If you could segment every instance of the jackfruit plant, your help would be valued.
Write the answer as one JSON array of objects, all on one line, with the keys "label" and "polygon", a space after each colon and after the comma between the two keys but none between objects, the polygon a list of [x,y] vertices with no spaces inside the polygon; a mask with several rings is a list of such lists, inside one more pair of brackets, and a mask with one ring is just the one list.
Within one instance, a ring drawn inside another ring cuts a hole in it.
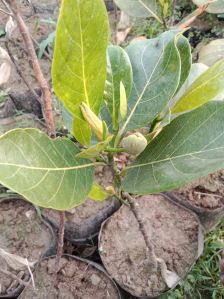
[{"label": "jackfruit plant", "polygon": [[[189,42],[178,29],[167,31],[156,38],[133,42],[124,49],[118,46],[109,44],[109,29],[108,18],[103,0],[63,0],[57,26],[52,71],[53,87],[56,95],[63,105],[69,120],[69,125],[71,132],[80,145],[65,137],[51,139],[43,132],[36,129],[13,129],[0,137],[0,183],[23,196],[29,201],[38,206],[63,211],[71,209],[83,203],[88,196],[94,199],[104,199],[112,194],[123,202],[123,193],[136,194],[149,194],[178,188],[198,178],[224,167],[224,103],[219,100],[224,91],[224,59],[218,62],[199,75],[196,65],[192,64],[191,52]],[[94,169],[99,165],[110,165],[114,172],[114,186],[104,190],[94,182]],[[128,152],[136,157],[134,161],[120,172],[116,165],[116,155]],[[188,79],[190,75],[191,79],[190,87]]]}]

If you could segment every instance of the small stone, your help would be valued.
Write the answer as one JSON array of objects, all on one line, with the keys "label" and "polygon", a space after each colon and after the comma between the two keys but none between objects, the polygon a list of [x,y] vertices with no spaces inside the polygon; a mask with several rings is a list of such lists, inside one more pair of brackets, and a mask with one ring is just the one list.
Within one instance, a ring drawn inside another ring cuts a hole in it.
[{"label": "small stone", "polygon": [[93,274],[90,278],[93,285],[97,286],[100,282],[101,280],[101,278],[95,274]]},{"label": "small stone", "polygon": [[29,210],[25,212],[25,216],[29,219],[33,219],[35,215],[35,212],[33,210]]}]

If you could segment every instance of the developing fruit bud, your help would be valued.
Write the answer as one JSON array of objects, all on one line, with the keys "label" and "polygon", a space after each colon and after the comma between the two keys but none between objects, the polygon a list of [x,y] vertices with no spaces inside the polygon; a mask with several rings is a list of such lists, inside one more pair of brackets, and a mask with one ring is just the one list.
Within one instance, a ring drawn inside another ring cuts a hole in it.
[{"label": "developing fruit bud", "polygon": [[123,148],[124,148],[126,152],[132,155],[137,155],[141,153],[146,147],[147,145],[147,141],[145,137],[140,133],[137,132],[137,133],[132,134],[128,136],[123,139],[121,144]]},{"label": "developing fruit bud", "polygon": [[103,122],[101,120],[90,108],[87,104],[83,102],[81,106],[80,106],[83,116],[88,123],[98,139],[100,141],[104,140],[104,138],[106,138],[108,134],[108,130],[106,124]]}]

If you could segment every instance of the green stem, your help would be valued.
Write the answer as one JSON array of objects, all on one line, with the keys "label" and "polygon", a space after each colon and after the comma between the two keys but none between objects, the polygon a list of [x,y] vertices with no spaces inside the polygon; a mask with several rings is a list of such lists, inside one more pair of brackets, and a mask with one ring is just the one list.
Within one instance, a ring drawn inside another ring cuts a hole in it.
[{"label": "green stem", "polygon": [[108,148],[104,151],[106,152],[111,153],[122,153],[126,150],[123,148]]},{"label": "green stem", "polygon": [[114,196],[116,199],[117,199],[123,204],[127,206],[129,206],[127,202],[122,199],[119,195],[115,193]]}]

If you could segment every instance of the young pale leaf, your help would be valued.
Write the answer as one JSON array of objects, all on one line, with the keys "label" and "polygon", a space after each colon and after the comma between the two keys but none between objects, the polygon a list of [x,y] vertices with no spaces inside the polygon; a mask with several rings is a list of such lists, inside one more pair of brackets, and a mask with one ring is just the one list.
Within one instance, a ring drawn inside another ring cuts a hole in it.
[{"label": "young pale leaf", "polygon": [[0,137],[0,183],[12,190],[22,195],[29,201],[38,206],[60,210],[68,210],[84,202],[91,189],[93,181],[94,167],[91,161],[74,157],[80,151],[69,139],[63,138],[52,140],[44,133],[35,129],[15,129],[5,134]]},{"label": "young pale leaf", "polygon": [[97,157],[107,146],[110,142],[112,140],[113,136],[108,136],[105,141],[100,142],[93,146],[86,149],[85,149],[76,155],[76,157],[83,158],[87,158],[89,159]]},{"label": "young pale leaf", "polygon": [[[52,69],[52,76],[54,89],[57,96],[62,101],[66,108],[75,118],[83,120],[79,105],[84,102],[97,114],[98,114],[103,96],[106,76],[106,52],[109,36],[109,27],[107,14],[103,0],[63,0],[57,27],[55,46]],[[79,127],[81,131],[82,125],[79,125],[75,132],[76,135]],[[78,134],[78,138],[82,135],[82,131]]]},{"label": "young pale leaf", "polygon": [[126,117],[127,113],[127,100],[126,91],[123,83],[121,81],[120,84],[120,113],[123,121]]},{"label": "young pale leaf", "polygon": [[164,128],[160,134],[150,143],[142,154],[137,158],[135,162],[126,169],[126,175],[122,184],[123,190],[137,194],[145,194],[166,191],[174,188],[178,188],[198,178],[220,169],[224,167],[224,122],[223,118],[224,110],[224,103],[220,101],[213,101],[197,109],[182,115],[173,120],[170,125]]},{"label": "young pale leaf", "polygon": [[159,6],[156,0],[115,0],[115,2],[119,8],[127,14],[133,17],[153,17],[158,21],[161,23],[162,23],[162,21],[159,17],[158,15],[159,11]]},{"label": "young pale leaf", "polygon": [[72,129],[72,133],[75,137],[76,139],[79,143],[84,145],[87,146],[89,145],[92,137],[91,129],[89,125],[85,120],[79,118],[76,118],[72,119],[71,127]]},{"label": "young pale leaf", "polygon": [[129,58],[127,54],[121,47],[117,46],[110,45],[108,48],[108,54],[107,77],[104,96],[105,105],[108,111],[111,116],[114,129],[117,129],[119,121],[120,93],[120,84],[121,80],[124,85],[126,92],[127,98],[129,97],[132,89],[133,81],[133,77],[131,63]]},{"label": "young pale leaf", "polygon": [[190,72],[190,73],[187,79],[184,83],[181,88],[177,93],[174,98],[170,101],[169,106],[170,108],[174,106],[177,102],[185,93],[190,87],[195,80],[204,72],[209,68],[205,65],[201,63],[195,63],[194,65],[193,63]]},{"label": "young pale leaf", "polygon": [[0,65],[0,86],[4,84],[9,80],[11,72],[11,60],[7,52],[1,47],[0,48],[0,62],[3,62]]},{"label": "young pale leaf", "polygon": [[106,191],[106,190],[101,187],[101,186],[94,182],[93,186],[92,187],[91,191],[88,195],[88,199],[89,198],[96,201],[102,201],[106,199],[111,196],[111,193]]},{"label": "young pale leaf", "polygon": [[193,83],[183,96],[181,97],[172,110],[172,114],[183,112],[194,109],[216,98],[224,92],[224,59],[222,59],[200,75]]},{"label": "young pale leaf", "polygon": [[175,93],[179,84],[181,71],[181,64],[179,52],[176,45],[176,34],[172,31],[163,33],[159,38],[136,42],[127,47],[127,52],[130,58],[132,64],[134,80],[134,87],[128,102],[128,116],[120,131],[121,135],[127,130],[137,129],[149,124],[164,108]]}]

